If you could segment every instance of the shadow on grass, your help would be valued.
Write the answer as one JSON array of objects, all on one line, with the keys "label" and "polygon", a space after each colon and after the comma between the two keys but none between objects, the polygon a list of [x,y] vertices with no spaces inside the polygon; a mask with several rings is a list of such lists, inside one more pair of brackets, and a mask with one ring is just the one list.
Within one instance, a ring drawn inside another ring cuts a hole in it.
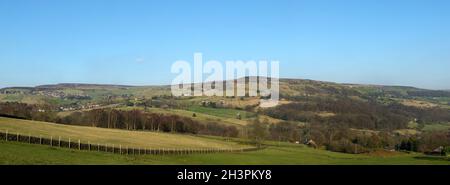
[{"label": "shadow on grass", "polygon": [[450,161],[450,158],[449,157],[441,156],[417,156],[413,158],[416,158],[414,159],[422,160],[437,161]]}]

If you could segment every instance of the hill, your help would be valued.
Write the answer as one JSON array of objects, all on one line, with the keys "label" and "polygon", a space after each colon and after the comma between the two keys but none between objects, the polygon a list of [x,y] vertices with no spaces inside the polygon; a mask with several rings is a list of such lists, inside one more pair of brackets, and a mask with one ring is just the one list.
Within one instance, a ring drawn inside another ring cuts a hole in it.
[{"label": "hill", "polygon": [[[300,79],[280,79],[280,102],[276,107],[266,108],[259,107],[260,100],[268,97],[194,96],[175,97],[171,95],[170,86],[135,86],[80,84],[65,84],[49,85],[32,88],[5,88],[0,90],[0,114],[65,124],[103,127],[130,130],[158,131],[247,138],[252,134],[252,125],[260,123],[264,125],[262,134],[265,139],[295,142],[303,142],[310,139],[314,140],[317,144],[330,150],[351,153],[367,152],[378,148],[408,150],[424,152],[431,151],[440,146],[448,146],[448,125],[450,121],[450,92],[446,91],[419,89],[414,87],[355,84],[346,84]],[[360,146],[359,150],[353,149]]]},{"label": "hill", "polygon": [[[130,100],[138,99],[142,100],[160,96],[166,96],[170,95],[170,86],[138,86],[116,85],[94,84],[63,83],[54,85],[44,85],[33,87],[13,87],[0,89],[0,102],[9,101],[15,101],[27,103],[43,103],[54,104],[58,106],[79,102],[84,103],[88,102],[93,103],[123,102]],[[294,100],[300,97],[337,96],[352,96],[359,97],[363,99],[374,98],[384,103],[392,99],[412,99],[434,103],[439,106],[448,104],[450,97],[450,92],[443,90],[429,90],[412,87],[402,86],[369,85],[338,83],[298,79],[280,79],[280,93],[281,97],[287,100]],[[254,105],[258,103],[255,98],[248,97],[244,100],[237,101],[230,99],[225,99],[225,103],[229,103],[232,107],[243,108]],[[204,98],[195,98],[189,102],[195,102],[204,101]]]},{"label": "hill", "polygon": [[44,138],[49,138],[53,137],[55,140],[59,137],[66,142],[70,138],[74,141],[79,139],[83,142],[106,144],[110,145],[115,144],[116,146],[120,145],[139,148],[139,147],[144,148],[234,148],[249,147],[232,142],[228,142],[189,135],[165,133],[136,131],[131,131],[115,129],[96,128],[94,127],[76,126],[57,124],[45,122],[24,120],[0,117],[0,129],[3,133],[7,131],[11,134],[19,133],[24,135],[41,136]]}]

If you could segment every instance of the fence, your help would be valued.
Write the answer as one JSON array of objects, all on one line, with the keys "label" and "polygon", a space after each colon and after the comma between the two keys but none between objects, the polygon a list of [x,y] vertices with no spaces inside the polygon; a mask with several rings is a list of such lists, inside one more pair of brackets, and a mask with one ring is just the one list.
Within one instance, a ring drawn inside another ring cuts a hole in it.
[{"label": "fence", "polygon": [[255,151],[261,149],[257,147],[233,149],[233,148],[190,148],[130,148],[126,146],[112,144],[108,144],[92,143],[88,141],[88,143],[82,143],[80,139],[74,140],[70,138],[68,140],[64,140],[60,137],[55,138],[52,136],[49,138],[45,138],[40,135],[39,137],[33,136],[29,134],[27,135],[22,135],[19,133],[10,133],[7,131],[5,132],[0,132],[0,140],[33,144],[47,145],[53,147],[67,148],[71,149],[92,151],[105,152],[117,154],[128,155],[177,155],[200,154],[218,153],[233,152],[242,152]]}]

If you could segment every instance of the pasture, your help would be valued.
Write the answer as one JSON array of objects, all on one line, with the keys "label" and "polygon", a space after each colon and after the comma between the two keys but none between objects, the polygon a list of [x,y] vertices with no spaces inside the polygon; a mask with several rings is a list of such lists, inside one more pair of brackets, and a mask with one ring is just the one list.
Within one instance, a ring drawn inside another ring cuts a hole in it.
[{"label": "pasture", "polygon": [[88,143],[86,142],[112,145],[112,144],[138,148],[156,148],[177,149],[188,148],[195,149],[204,148],[229,149],[231,148],[236,149],[250,147],[245,145],[241,145],[234,142],[229,142],[190,135],[156,132],[134,131],[115,129],[98,128],[94,127],[78,126],[67,125],[36,121],[24,120],[0,117],[0,131],[5,132],[7,131],[12,134],[19,133],[23,135],[41,136],[44,138],[52,138],[57,139],[59,136],[63,140],[67,141],[70,137],[74,141],[80,139],[82,143]]},{"label": "pasture", "polygon": [[274,145],[270,146],[266,149],[257,151],[234,153],[196,154],[184,155],[120,155],[100,152],[72,150],[70,149],[20,143],[0,141],[0,164],[99,164],[103,165],[110,164],[129,164],[133,165],[150,164],[216,164],[229,165],[233,164],[246,165],[293,165],[297,164],[302,165],[450,165],[450,161],[448,157],[432,157],[414,153],[410,154],[402,153],[350,154],[337,153],[323,150],[309,148],[303,145],[296,145],[284,143],[278,146]]}]

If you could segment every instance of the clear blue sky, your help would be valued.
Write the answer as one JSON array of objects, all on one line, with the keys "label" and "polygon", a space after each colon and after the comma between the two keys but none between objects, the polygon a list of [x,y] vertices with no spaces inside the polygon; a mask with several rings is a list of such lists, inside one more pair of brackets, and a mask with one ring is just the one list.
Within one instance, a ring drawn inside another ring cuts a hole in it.
[{"label": "clear blue sky", "polygon": [[450,1],[378,0],[281,1],[247,0],[181,1],[93,0],[62,1],[30,0],[0,0],[0,87],[13,86],[29,86],[68,82],[144,85],[170,83],[175,75],[170,73],[170,67],[175,60],[193,61],[193,52],[202,52],[205,60],[248,60],[271,59],[280,61],[280,73],[282,77],[301,78],[340,82],[414,86],[435,89],[450,89]]}]

